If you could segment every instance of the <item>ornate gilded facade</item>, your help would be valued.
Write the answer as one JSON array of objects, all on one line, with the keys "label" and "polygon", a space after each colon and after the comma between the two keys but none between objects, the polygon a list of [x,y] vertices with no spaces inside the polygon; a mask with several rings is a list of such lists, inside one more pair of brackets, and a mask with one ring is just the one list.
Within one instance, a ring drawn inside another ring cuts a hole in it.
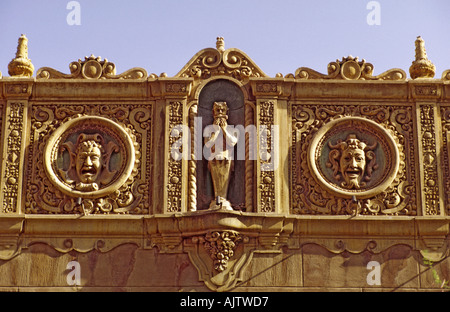
[{"label": "ornate gilded facade", "polygon": [[[175,76],[151,74],[138,67],[117,75],[114,63],[93,55],[69,64],[70,73],[63,73],[49,67],[39,68],[33,78],[34,68],[28,57],[27,38],[21,35],[16,55],[9,65],[9,76],[0,78],[1,153],[0,200],[3,204],[0,213],[0,290],[43,290],[214,291],[409,290],[440,290],[445,286],[435,279],[449,280],[450,147],[450,70],[446,70],[440,79],[434,79],[435,67],[427,57],[423,39],[418,36],[409,78],[403,69],[393,69],[375,76],[373,64],[350,56],[329,63],[326,74],[302,66],[292,74],[269,77],[243,52],[236,48],[225,49],[224,38],[217,38],[216,48],[201,49]],[[78,263],[80,281],[74,284],[67,278],[73,262]],[[379,264],[379,282],[369,282],[370,262]],[[217,144],[218,138],[227,144]]]}]

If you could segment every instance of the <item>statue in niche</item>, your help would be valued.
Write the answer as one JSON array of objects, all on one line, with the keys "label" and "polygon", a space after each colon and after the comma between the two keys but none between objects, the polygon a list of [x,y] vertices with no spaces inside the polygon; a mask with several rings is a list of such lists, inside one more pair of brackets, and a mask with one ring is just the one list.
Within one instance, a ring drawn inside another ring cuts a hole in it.
[{"label": "statue in niche", "polygon": [[215,199],[211,201],[209,208],[212,209],[220,209],[233,210],[230,203],[227,199],[227,194],[231,173],[233,170],[234,147],[238,141],[238,136],[232,133],[227,130],[228,110],[227,102],[214,102],[213,109],[213,124],[219,127],[218,131],[214,131],[211,135],[205,139],[205,147],[211,149],[212,155],[208,162],[208,168],[211,174],[214,190],[214,195]]},{"label": "statue in niche", "polygon": [[120,151],[115,143],[111,141],[106,145],[103,138],[100,134],[88,134],[82,133],[78,136],[75,146],[70,140],[61,145],[61,150],[67,150],[70,155],[70,162],[69,169],[65,171],[61,169],[59,170],[65,182],[72,186],[76,190],[89,192],[98,190],[100,186],[109,184],[117,171],[109,171],[109,161],[112,153]]},{"label": "statue in niche", "polygon": [[328,161],[326,165],[333,170],[333,177],[338,181],[343,180],[339,186],[349,189],[359,189],[366,186],[367,182],[371,181],[372,172],[378,168],[376,161],[376,156],[374,150],[377,145],[377,141],[373,145],[369,145],[365,142],[358,139],[355,134],[349,134],[345,141],[340,140],[334,145],[328,142],[328,146],[332,149],[329,153]]}]

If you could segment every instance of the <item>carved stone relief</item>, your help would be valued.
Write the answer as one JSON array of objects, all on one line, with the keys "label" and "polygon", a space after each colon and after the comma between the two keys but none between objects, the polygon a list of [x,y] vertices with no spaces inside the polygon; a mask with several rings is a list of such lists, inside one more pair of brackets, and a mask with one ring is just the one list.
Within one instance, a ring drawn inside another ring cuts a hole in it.
[{"label": "carved stone relief", "polygon": [[2,213],[13,213],[18,212],[20,208],[18,204],[19,200],[20,185],[19,180],[21,177],[21,162],[23,155],[22,147],[24,143],[23,140],[24,123],[26,108],[24,101],[16,101],[8,103],[6,110],[6,119],[5,140],[3,150],[5,156],[3,165],[2,188],[3,198]]},{"label": "carved stone relief", "polygon": [[195,79],[206,79],[214,76],[223,75],[230,76],[238,80],[243,80],[254,77],[267,77],[258,66],[244,53],[238,49],[232,48],[225,50],[224,43],[224,39],[218,36],[216,44],[216,49],[210,48],[204,49],[197,53],[183,68],[175,77],[192,77]]},{"label": "carved stone relief", "polygon": [[[150,198],[149,190],[151,141],[150,112],[147,108],[136,106],[66,106],[52,105],[47,107],[36,105],[32,108],[30,148],[28,155],[28,169],[26,213],[66,213],[99,214],[120,213],[145,214],[149,212]],[[141,147],[147,149],[142,152]]]},{"label": "carved stone relief", "polygon": [[421,141],[423,157],[423,193],[425,200],[424,215],[440,215],[439,200],[439,193],[437,152],[436,147],[437,143],[436,140],[434,110],[433,105],[420,105],[421,135]]},{"label": "carved stone relief", "polygon": [[343,117],[331,121],[323,126],[314,136],[309,146],[308,155],[308,163],[312,173],[322,187],[339,196],[350,198],[368,198],[386,189],[396,177],[399,165],[399,153],[395,142],[389,133],[375,123],[369,120],[357,117]]},{"label": "carved stone relief", "polygon": [[209,137],[205,138],[205,147],[210,148],[212,154],[208,158],[208,168],[211,174],[214,191],[214,200],[211,201],[209,208],[214,209],[218,208],[221,209],[233,210],[230,203],[227,198],[230,181],[231,173],[234,163],[234,147],[238,141],[238,135],[228,129],[228,112],[229,110],[226,102],[214,102],[213,107],[213,125],[215,125],[218,131],[213,132]]},{"label": "carved stone relief", "polygon": [[441,107],[442,125],[442,166],[444,177],[444,188],[445,192],[444,201],[445,209],[448,216],[450,213],[450,179],[447,177],[450,177],[450,154],[449,156],[450,148],[450,107],[446,106]]},{"label": "carved stone relief", "polygon": [[73,61],[69,66],[71,74],[65,74],[51,68],[45,67],[39,69],[36,75],[36,79],[114,79],[141,79],[147,77],[147,70],[140,68],[133,68],[128,70],[121,74],[116,75],[116,71],[115,64],[106,60],[108,59],[101,60],[101,57],[96,57],[92,55],[83,60]]},{"label": "carved stone relief", "polygon": [[292,205],[293,213],[306,214],[363,214],[416,215],[414,152],[411,107],[349,106],[299,105],[293,104],[292,109],[293,128],[292,165]]},{"label": "carved stone relief", "polygon": [[[326,75],[306,67],[301,67],[296,70],[295,74],[295,78],[302,79],[333,79],[356,80],[405,80],[407,76],[403,70],[399,69],[391,69],[377,76],[373,76],[373,66],[371,63],[367,63],[364,59],[358,61],[358,57],[348,56],[334,62],[330,62],[327,67],[328,74]],[[287,76],[293,76],[292,74]]]},{"label": "carved stone relief", "polygon": [[275,186],[274,163],[273,155],[276,150],[274,146],[274,135],[273,131],[274,119],[274,101],[262,101],[259,106],[259,124],[261,129],[260,136],[259,148],[262,153],[260,156],[260,176],[258,188],[260,193],[258,205],[261,212],[275,212]]},{"label": "carved stone relief", "polygon": [[[182,210],[181,204],[182,190],[182,160],[174,158],[172,151],[178,138],[174,135],[169,135],[169,148],[167,156],[168,158],[168,179],[166,187],[167,189],[167,212],[181,212]],[[178,101],[172,101],[169,103],[168,112],[169,115],[168,120],[168,130],[170,134],[176,127],[183,124],[183,104]]]},{"label": "carved stone relief", "polygon": [[214,291],[227,291],[234,288],[238,282],[242,281],[242,276],[251,260],[253,255],[253,249],[246,248],[244,245],[249,242],[249,238],[236,231],[230,230],[212,231],[208,232],[204,235],[191,237],[185,240],[184,245],[192,263],[196,268],[198,272],[200,281],[203,281],[208,288]]}]

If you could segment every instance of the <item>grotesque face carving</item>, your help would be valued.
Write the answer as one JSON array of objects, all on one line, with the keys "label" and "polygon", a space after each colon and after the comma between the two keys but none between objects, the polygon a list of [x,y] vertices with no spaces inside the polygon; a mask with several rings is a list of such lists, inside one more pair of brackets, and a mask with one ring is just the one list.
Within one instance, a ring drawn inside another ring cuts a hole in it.
[{"label": "grotesque face carving", "polygon": [[45,145],[44,166],[47,176],[56,187],[66,195],[75,198],[86,198],[95,199],[103,197],[117,191],[125,183],[132,183],[139,160],[135,138],[132,130],[107,118],[95,116],[82,116],[68,120],[56,129],[49,137]]},{"label": "grotesque face carving", "polygon": [[214,102],[213,109],[213,116],[214,120],[213,124],[218,125],[222,127],[227,125],[228,113],[228,107],[226,103],[227,102]]},{"label": "grotesque face carving", "polygon": [[228,108],[226,102],[214,102],[213,109],[213,114],[214,118],[218,118],[222,117],[227,118]]},{"label": "grotesque face carving", "polygon": [[343,179],[344,180],[340,185],[345,188],[350,189],[359,189],[365,186],[366,182],[370,181],[373,170],[377,169],[375,154],[373,151],[377,145],[376,141],[372,146],[368,146],[366,142],[361,141],[357,139],[355,134],[349,134],[345,141],[339,140],[336,145],[332,145],[329,141],[329,146],[331,149],[327,166],[332,168],[334,178],[339,181]]},{"label": "grotesque face carving", "polygon": [[93,140],[89,140],[83,142],[79,144],[76,153],[75,167],[79,180],[83,183],[94,183],[97,179],[101,171],[102,161],[102,146]]}]

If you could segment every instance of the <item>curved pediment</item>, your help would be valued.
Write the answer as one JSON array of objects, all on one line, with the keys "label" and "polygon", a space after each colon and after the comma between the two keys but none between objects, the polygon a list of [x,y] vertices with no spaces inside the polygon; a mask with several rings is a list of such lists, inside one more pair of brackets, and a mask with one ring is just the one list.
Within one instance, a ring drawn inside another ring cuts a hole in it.
[{"label": "curved pediment", "polygon": [[192,77],[195,79],[203,78],[204,79],[219,75],[223,75],[230,76],[238,80],[244,80],[253,77],[268,77],[245,53],[238,49],[232,48],[225,50],[224,45],[224,41],[222,37],[217,37],[216,48],[207,48],[200,51],[194,55],[191,59],[181,70],[175,77]]},{"label": "curved pediment", "polygon": [[40,68],[37,72],[36,78],[39,79],[142,79],[147,77],[147,71],[142,68],[132,68],[116,76],[116,71],[115,64],[106,59],[102,60],[101,57],[96,57],[92,55],[89,57],[85,57],[84,61],[80,60],[70,63],[69,67],[71,72],[70,74],[65,74],[49,67]]},{"label": "curved pediment", "polygon": [[406,80],[406,74],[403,70],[395,68],[396,69],[391,69],[377,76],[373,76],[373,65],[370,63],[366,63],[365,59],[359,61],[357,57],[348,56],[334,62],[329,63],[327,67],[328,74],[323,74],[306,67],[301,67],[296,70],[295,74],[295,78],[300,79],[333,79],[356,80]]}]

